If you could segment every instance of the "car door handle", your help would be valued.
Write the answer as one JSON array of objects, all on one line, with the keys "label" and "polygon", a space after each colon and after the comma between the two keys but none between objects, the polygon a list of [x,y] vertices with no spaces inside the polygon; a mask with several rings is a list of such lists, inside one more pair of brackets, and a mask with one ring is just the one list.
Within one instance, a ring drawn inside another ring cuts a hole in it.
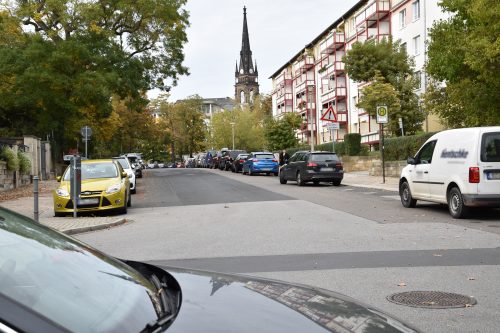
[{"label": "car door handle", "polygon": [[430,173],[428,171],[424,171],[425,175],[426,174]]}]

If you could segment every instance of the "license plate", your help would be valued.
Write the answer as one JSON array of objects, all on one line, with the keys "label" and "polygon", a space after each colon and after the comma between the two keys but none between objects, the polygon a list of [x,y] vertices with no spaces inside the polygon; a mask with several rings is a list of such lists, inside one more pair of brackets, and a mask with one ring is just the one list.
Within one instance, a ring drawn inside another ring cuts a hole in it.
[{"label": "license plate", "polygon": [[323,171],[331,171],[335,170],[331,167],[324,167],[319,170]]},{"label": "license plate", "polygon": [[100,203],[98,198],[89,198],[87,199],[79,199],[78,205],[91,205]]},{"label": "license plate", "polygon": [[270,171],[273,169],[267,168],[262,168],[262,171]]},{"label": "license plate", "polygon": [[486,175],[488,180],[500,180],[500,172],[487,172]]}]

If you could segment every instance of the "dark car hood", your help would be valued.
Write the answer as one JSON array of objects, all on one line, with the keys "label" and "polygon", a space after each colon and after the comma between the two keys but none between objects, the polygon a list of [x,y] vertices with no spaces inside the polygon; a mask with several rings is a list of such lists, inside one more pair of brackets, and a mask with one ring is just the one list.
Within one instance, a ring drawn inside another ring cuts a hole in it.
[{"label": "dark car hood", "polygon": [[264,279],[235,275],[213,273],[159,266],[170,273],[179,283],[182,293],[182,303],[177,317],[169,329],[169,333],[182,332],[261,332],[311,332],[417,332],[398,320],[346,296],[321,289]]}]

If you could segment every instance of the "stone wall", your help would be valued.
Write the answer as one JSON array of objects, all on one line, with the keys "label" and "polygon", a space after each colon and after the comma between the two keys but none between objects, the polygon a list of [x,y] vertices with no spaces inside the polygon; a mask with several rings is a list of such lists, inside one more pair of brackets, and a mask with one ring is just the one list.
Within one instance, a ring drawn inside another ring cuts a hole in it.
[{"label": "stone wall", "polygon": [[375,161],[379,161],[380,160],[376,157],[366,156],[342,156],[341,158],[343,166],[345,172],[362,171],[369,171],[372,166],[372,165]]},{"label": "stone wall", "polygon": [[7,170],[6,162],[0,160],[0,192],[31,184],[32,180],[30,175],[21,174],[17,172]]},{"label": "stone wall", "polygon": [[[400,177],[401,172],[403,168],[407,165],[407,161],[392,161],[390,162],[385,162],[385,175],[388,177]],[[382,176],[382,161],[380,160],[376,160],[378,161],[374,161],[369,170],[369,174],[373,176]]]}]

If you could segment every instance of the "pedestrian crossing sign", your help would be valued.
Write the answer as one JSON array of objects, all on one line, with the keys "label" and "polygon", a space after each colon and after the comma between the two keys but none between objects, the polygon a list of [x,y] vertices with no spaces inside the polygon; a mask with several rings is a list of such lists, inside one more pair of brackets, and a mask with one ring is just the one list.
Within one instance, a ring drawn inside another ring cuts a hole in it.
[{"label": "pedestrian crossing sign", "polygon": [[334,111],[332,106],[330,105],[328,109],[325,112],[320,119],[324,121],[337,122],[337,119]]}]

